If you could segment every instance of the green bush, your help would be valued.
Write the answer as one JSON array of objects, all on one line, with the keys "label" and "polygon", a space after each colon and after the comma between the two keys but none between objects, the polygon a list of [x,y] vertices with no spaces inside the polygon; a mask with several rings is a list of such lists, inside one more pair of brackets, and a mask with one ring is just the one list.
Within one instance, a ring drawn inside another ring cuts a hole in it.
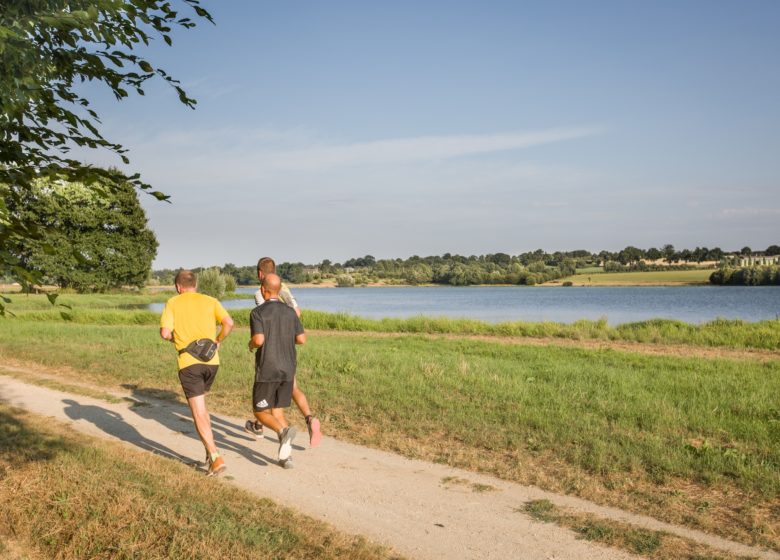
[{"label": "green bush", "polygon": [[226,284],[225,277],[217,267],[204,270],[199,274],[198,281],[198,291],[206,295],[219,299],[223,297],[226,291]]},{"label": "green bush", "polygon": [[225,282],[225,293],[230,294],[235,293],[236,287],[236,281],[234,277],[226,274],[221,274],[224,278]]}]

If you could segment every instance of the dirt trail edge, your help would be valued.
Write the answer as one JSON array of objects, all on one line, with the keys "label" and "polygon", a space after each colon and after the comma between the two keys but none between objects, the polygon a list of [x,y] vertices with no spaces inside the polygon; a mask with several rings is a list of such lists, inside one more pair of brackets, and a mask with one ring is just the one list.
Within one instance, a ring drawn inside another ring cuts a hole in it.
[{"label": "dirt trail edge", "polygon": [[[317,449],[309,449],[306,434],[300,434],[294,443],[294,470],[285,470],[276,465],[277,442],[275,435],[258,441],[242,430],[244,419],[211,414],[215,437],[229,468],[223,480],[296,509],[348,533],[361,534],[410,558],[423,559],[463,558],[474,559],[611,559],[636,558],[629,554],[575,538],[575,533],[555,525],[537,522],[519,511],[528,500],[546,499],[563,507],[678,535],[736,554],[778,560],[779,553],[750,547],[706,534],[571,497],[563,496],[440,465],[407,459],[396,455],[326,438]],[[0,373],[0,401],[69,423],[78,431],[95,436],[122,441],[130,445],[183,461],[202,461],[203,453],[186,406],[141,397],[116,404],[28,384]]]}]

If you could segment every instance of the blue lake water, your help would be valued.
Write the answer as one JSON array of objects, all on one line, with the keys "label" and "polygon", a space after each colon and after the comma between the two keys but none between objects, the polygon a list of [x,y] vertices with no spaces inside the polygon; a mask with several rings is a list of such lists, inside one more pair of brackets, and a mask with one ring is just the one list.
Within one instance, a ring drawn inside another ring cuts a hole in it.
[{"label": "blue lake water", "polygon": [[[612,325],[655,318],[675,319],[691,323],[700,323],[719,318],[739,319],[750,321],[777,319],[780,314],[780,287],[692,286],[688,287],[464,287],[300,288],[292,290],[301,308],[332,312],[342,312],[370,318],[427,316],[477,319],[490,322],[517,321],[550,321],[568,323],[581,319],[597,320],[603,317]],[[223,302],[227,309],[253,308],[252,294],[255,289],[239,288],[238,293],[247,293],[247,299],[230,300]],[[157,303],[152,309],[160,312],[163,306]]]}]

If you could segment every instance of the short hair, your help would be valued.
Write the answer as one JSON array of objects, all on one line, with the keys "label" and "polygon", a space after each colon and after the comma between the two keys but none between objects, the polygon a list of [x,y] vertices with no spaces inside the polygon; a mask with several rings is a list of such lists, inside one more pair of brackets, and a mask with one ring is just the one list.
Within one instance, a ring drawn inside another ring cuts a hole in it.
[{"label": "short hair", "polygon": [[182,287],[189,288],[197,287],[197,274],[190,270],[182,269],[177,272],[175,279],[175,283]]},{"label": "short hair", "polygon": [[263,273],[264,275],[269,274],[275,274],[276,270],[275,262],[272,258],[268,257],[264,257],[258,260],[257,266],[257,270]]},{"label": "short hair", "polygon": [[272,294],[278,294],[281,288],[281,278],[274,273],[265,274],[262,284],[266,291]]}]

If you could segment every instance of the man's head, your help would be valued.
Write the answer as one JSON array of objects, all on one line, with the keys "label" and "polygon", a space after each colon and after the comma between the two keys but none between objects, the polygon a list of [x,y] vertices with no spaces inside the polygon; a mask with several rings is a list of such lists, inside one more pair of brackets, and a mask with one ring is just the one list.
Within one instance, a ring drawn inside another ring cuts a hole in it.
[{"label": "man's head", "polygon": [[175,284],[177,292],[180,293],[188,291],[195,291],[197,287],[197,276],[192,270],[180,269],[177,273],[175,279]]},{"label": "man's head", "polygon": [[258,279],[262,282],[265,275],[270,274],[275,274],[276,270],[275,267],[275,263],[273,259],[269,257],[264,257],[258,260],[257,267],[257,273]]},{"label": "man's head", "polygon": [[261,293],[265,301],[273,298],[277,298],[281,289],[281,278],[274,273],[268,273],[263,279],[261,287]]}]

